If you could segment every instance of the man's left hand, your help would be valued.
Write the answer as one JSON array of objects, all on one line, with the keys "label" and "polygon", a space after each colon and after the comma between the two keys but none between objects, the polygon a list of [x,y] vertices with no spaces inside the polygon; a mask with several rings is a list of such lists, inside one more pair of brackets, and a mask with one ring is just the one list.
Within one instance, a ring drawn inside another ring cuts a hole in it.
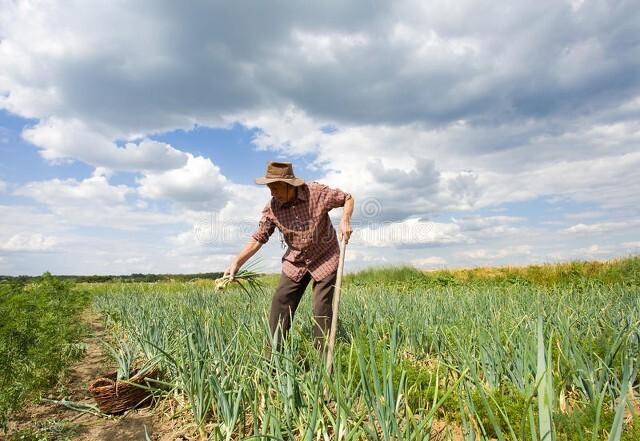
[{"label": "man's left hand", "polygon": [[349,220],[343,219],[340,224],[340,225],[339,229],[340,233],[339,237],[341,241],[344,236],[346,244],[349,241],[352,231],[351,225]]}]

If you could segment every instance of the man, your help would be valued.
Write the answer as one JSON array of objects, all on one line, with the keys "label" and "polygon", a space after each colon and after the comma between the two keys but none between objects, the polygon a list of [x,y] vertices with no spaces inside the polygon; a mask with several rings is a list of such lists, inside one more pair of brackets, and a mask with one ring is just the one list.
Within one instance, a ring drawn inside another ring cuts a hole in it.
[{"label": "man", "polygon": [[267,184],[273,196],[263,209],[258,228],[225,272],[233,277],[239,268],[266,243],[276,227],[280,230],[288,247],[282,259],[282,272],[278,286],[273,295],[269,321],[271,335],[277,338],[280,331],[285,336],[291,325],[291,321],[308,284],[313,280],[313,292],[314,338],[317,349],[323,350],[325,336],[328,332],[332,315],[332,301],[339,259],[339,243],[328,213],[333,208],[344,207],[340,228],[340,239],[349,240],[352,230],[350,222],[355,202],[350,194],[316,182],[306,184],[303,179],[295,177],[291,163],[281,162],[268,162],[266,176],[254,180],[258,184]]}]

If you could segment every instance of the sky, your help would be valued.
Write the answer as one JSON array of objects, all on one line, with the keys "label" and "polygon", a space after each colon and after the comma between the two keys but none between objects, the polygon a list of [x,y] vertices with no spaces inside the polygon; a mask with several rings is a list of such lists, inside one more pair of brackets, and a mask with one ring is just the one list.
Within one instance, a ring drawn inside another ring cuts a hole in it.
[{"label": "sky", "polygon": [[[292,161],[297,176],[349,192],[354,198],[353,235],[347,248],[345,270],[404,264],[426,269],[525,264],[578,260],[602,260],[640,253],[640,5],[636,0],[602,1],[366,1],[281,2],[59,1],[0,0],[0,275],[81,274],[190,273],[224,270],[257,228],[261,212],[270,196],[267,188],[254,184],[269,160]],[[277,231],[259,252],[261,270],[278,272],[283,252]],[[342,214],[340,207],[330,213],[336,226]]]}]

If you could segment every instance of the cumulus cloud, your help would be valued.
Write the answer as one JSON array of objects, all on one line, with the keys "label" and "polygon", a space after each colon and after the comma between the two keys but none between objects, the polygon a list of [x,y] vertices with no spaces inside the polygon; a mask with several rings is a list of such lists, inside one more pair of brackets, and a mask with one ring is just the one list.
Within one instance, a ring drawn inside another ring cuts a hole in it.
[{"label": "cumulus cloud", "polygon": [[221,173],[219,167],[215,166],[209,158],[187,154],[188,160],[183,167],[156,173],[149,172],[138,180],[138,193],[145,198],[156,199],[167,199],[175,201],[192,208],[204,210],[211,209],[218,209],[224,206],[229,196],[229,192],[225,187],[227,180]]},{"label": "cumulus cloud", "polygon": [[593,258],[612,254],[611,251],[612,250],[597,244],[593,244],[593,245],[575,250],[574,255],[584,258]]},{"label": "cumulus cloud", "polygon": [[527,245],[520,245],[516,246],[511,246],[499,249],[477,249],[461,252],[460,256],[472,259],[489,260],[495,260],[520,255],[527,255],[531,253],[531,247]]},{"label": "cumulus cloud", "polygon": [[[589,130],[580,126],[566,128],[576,135],[567,137],[566,132],[535,138],[536,128],[526,137],[505,135],[512,144],[497,150],[491,149],[490,140],[504,143],[503,132],[517,130],[518,124],[508,129],[497,128],[491,131],[466,124],[449,126],[447,130],[427,129],[414,125],[392,126],[344,126],[332,131],[323,130],[331,121],[315,120],[299,109],[290,108],[281,112],[266,112],[257,117],[247,115],[238,117],[249,127],[260,127],[261,131],[254,141],[258,147],[301,156],[315,150],[315,165],[326,172],[324,181],[350,189],[358,201],[374,198],[383,206],[380,215],[385,220],[399,220],[413,216],[428,216],[443,211],[465,211],[543,197],[562,198],[579,202],[594,202],[607,207],[624,207],[637,205],[640,192],[640,179],[635,171],[639,164],[636,139],[640,140],[640,125],[634,122],[625,123],[625,129],[610,140],[604,136],[589,141]],[[475,141],[477,145],[472,151],[467,146]],[[530,155],[534,148],[537,153],[534,158]],[[397,180],[386,179],[393,174]]]},{"label": "cumulus cloud", "polygon": [[580,223],[567,228],[565,231],[568,233],[579,234],[602,233],[612,231],[628,229],[640,225],[640,221],[624,221],[620,222],[606,222],[590,224],[586,224]]},{"label": "cumulus cloud", "polygon": [[243,109],[271,106],[290,101],[318,116],[359,123],[396,123],[417,121],[435,124],[465,119],[480,124],[494,124],[496,119],[561,116],[569,109],[574,113],[611,105],[638,92],[639,50],[633,39],[640,12],[631,1],[613,8],[601,3],[586,2],[576,10],[567,2],[548,1],[514,5],[505,15],[504,5],[470,1],[452,8],[448,3],[407,0],[385,4],[324,2],[313,5],[251,5],[251,14],[242,6],[197,1],[187,8],[170,2],[140,2],[125,8],[113,3],[90,5],[79,2],[72,8],[60,8],[56,1],[8,2],[0,19],[3,31],[1,89],[13,92],[2,99],[3,107],[26,116],[58,115],[96,120],[135,133],[190,126],[195,119],[221,120],[219,116]]},{"label": "cumulus cloud", "polygon": [[134,196],[135,190],[125,185],[111,185],[105,176],[93,176],[83,180],[69,179],[63,180],[57,179],[31,182],[18,187],[13,194],[27,197],[45,205],[58,221],[63,224],[113,228],[121,228],[127,230],[140,229],[148,225],[160,225],[185,221],[179,213],[166,213],[136,208],[127,198]]},{"label": "cumulus cloud", "polygon": [[[456,4],[407,0],[372,6],[369,2],[324,2],[280,5],[194,2],[187,7],[170,2],[141,2],[125,7],[115,2],[62,4],[53,0],[3,2],[0,14],[0,108],[37,121],[21,133],[50,162],[77,160],[97,167],[90,178],[52,179],[11,186],[15,195],[28,197],[46,207],[59,225],[107,225],[118,229],[178,222],[181,231],[210,214],[228,223],[238,219],[255,219],[266,197],[257,189],[231,182],[213,161],[150,139],[154,134],[200,126],[228,127],[237,122],[255,131],[254,146],[294,161],[303,156],[324,183],[350,191],[358,202],[353,222],[360,222],[362,246],[432,247],[437,245],[462,246],[505,236],[513,238],[528,228],[525,221],[467,213],[534,199],[594,206],[593,211],[606,213],[595,225],[580,217],[560,233],[577,241],[581,233],[629,231],[613,224],[637,218],[640,201],[640,153],[640,46],[635,38],[639,31],[640,11],[633,2],[559,2],[551,0],[506,6],[471,0]],[[113,185],[108,181],[116,171],[136,172],[136,185]],[[482,244],[486,256],[507,257]],[[444,212],[452,222],[428,222]],[[137,259],[141,254],[131,249],[123,259]],[[554,237],[537,232],[539,241],[552,241]],[[369,255],[362,249],[361,262]]]},{"label": "cumulus cloud", "polygon": [[421,221],[417,219],[410,219],[403,221],[384,224],[372,224],[355,230],[352,236],[354,242],[374,247],[430,245],[430,246],[446,244],[460,243],[470,241],[470,239],[461,232],[459,227],[454,224]]},{"label": "cumulus cloud", "polygon": [[46,159],[55,161],[65,159],[79,160],[97,167],[119,170],[136,171],[161,171],[181,167],[187,162],[187,154],[178,150],[167,144],[147,139],[137,142],[127,142],[121,148],[112,141],[114,134],[110,136],[101,133],[96,129],[79,120],[63,120],[53,117],[42,121],[33,127],[27,128],[23,133],[23,138],[41,148],[41,155]]},{"label": "cumulus cloud", "polygon": [[509,234],[521,232],[522,228],[513,224],[522,224],[526,220],[522,217],[508,216],[475,216],[467,216],[460,218],[452,218],[453,223],[460,227],[461,231],[471,234],[486,238],[499,235],[503,236]]},{"label": "cumulus cloud", "polygon": [[122,203],[126,202],[126,196],[132,192],[130,188],[124,185],[113,186],[109,184],[106,178],[102,176],[94,176],[81,181],[74,179],[69,179],[65,180],[55,179],[47,181],[36,181],[26,184],[15,191],[17,195],[30,197],[42,203],[55,203],[61,205],[84,205],[88,203],[92,203],[105,206]]},{"label": "cumulus cloud", "polygon": [[411,260],[411,264],[419,268],[436,268],[446,266],[447,262],[444,258],[437,256],[431,256],[423,258],[415,259]]},{"label": "cumulus cloud", "polygon": [[555,195],[581,202],[597,202],[604,207],[617,208],[629,206],[639,201],[640,179],[635,171],[640,164],[640,151],[607,158],[587,159],[572,162],[566,161],[560,162],[553,165],[543,166],[536,170],[518,174],[494,173],[488,172],[480,177],[482,184],[494,190],[486,193],[484,197],[478,203],[483,206],[498,204],[502,201],[525,201],[542,195],[551,196]]},{"label": "cumulus cloud", "polygon": [[12,236],[2,244],[0,246],[0,250],[5,251],[36,252],[49,251],[53,249],[59,241],[53,237],[47,237],[38,233],[32,233],[22,232],[24,233],[19,233]]}]

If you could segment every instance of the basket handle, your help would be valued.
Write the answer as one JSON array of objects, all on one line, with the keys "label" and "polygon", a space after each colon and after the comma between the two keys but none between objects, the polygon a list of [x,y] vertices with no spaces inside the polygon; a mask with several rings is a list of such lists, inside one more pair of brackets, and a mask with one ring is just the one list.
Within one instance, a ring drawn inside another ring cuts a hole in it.
[{"label": "basket handle", "polygon": [[102,377],[97,379],[90,385],[89,389],[94,389],[98,387],[105,386],[114,385],[115,383],[113,380],[105,377]]}]

